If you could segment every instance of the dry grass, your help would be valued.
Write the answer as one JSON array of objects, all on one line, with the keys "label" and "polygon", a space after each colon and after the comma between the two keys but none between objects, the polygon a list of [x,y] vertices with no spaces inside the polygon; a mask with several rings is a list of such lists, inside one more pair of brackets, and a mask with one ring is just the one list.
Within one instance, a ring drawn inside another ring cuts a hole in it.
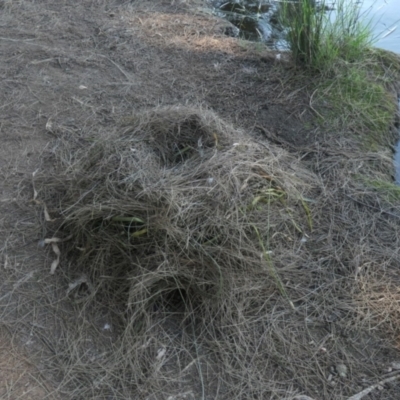
[{"label": "dry grass", "polygon": [[[245,138],[211,112],[181,107],[170,107],[137,114],[127,121],[128,126],[121,136],[97,142],[86,147],[70,161],[70,148],[64,148],[65,173],[58,177],[65,187],[65,194],[61,200],[62,229],[73,238],[67,250],[69,258],[79,271],[89,275],[97,291],[93,299],[123,314],[120,341],[122,356],[118,356],[118,369],[131,372],[130,385],[137,393],[159,391],[171,381],[171,374],[178,374],[175,384],[185,377],[172,366],[176,363],[193,376],[188,364],[198,358],[198,375],[194,373],[193,379],[209,383],[209,367],[217,373],[221,355],[225,355],[226,337],[235,342],[255,323],[261,336],[264,323],[258,314],[267,312],[269,302],[290,308],[290,295],[274,266],[274,259],[287,250],[280,237],[296,243],[310,230],[304,198],[315,184],[315,176],[297,167],[298,163],[283,150],[266,148]],[[235,357],[248,357],[249,343],[243,343]],[[286,279],[296,280],[296,270],[287,265]],[[226,389],[231,393],[244,390],[241,381]],[[157,361],[157,349],[165,347],[167,354]],[[297,172],[288,177],[283,171],[284,164]],[[230,374],[239,374],[240,362]],[[203,352],[210,353],[210,361],[204,360]],[[169,368],[160,368],[168,360]],[[54,192],[54,179],[50,188]]]},{"label": "dry grass", "polygon": [[[138,113],[128,119],[120,135],[94,141],[60,142],[56,152],[61,173],[46,179],[43,193],[48,205],[57,196],[57,208],[62,222],[57,235],[72,236],[64,245],[63,253],[68,261],[62,264],[68,275],[82,277],[68,295],[76,302],[82,316],[93,313],[99,318],[109,317],[103,332],[112,328],[111,342],[104,344],[104,333],[90,335],[92,343],[88,349],[87,330],[65,329],[65,339],[56,351],[56,365],[66,377],[64,390],[73,388],[81,398],[127,398],[180,398],[179,393],[196,398],[292,398],[298,392],[325,399],[343,398],[358,391],[355,382],[363,376],[373,379],[377,374],[377,359],[373,349],[390,345],[379,340],[379,314],[369,314],[376,303],[358,305],[358,297],[366,291],[362,283],[370,273],[377,274],[383,264],[388,271],[399,259],[395,250],[398,240],[382,244],[382,236],[400,228],[374,209],[375,193],[361,193],[347,178],[359,168],[360,159],[318,155],[320,168],[333,177],[330,188],[285,151],[269,144],[259,144],[206,110],[183,107],[166,107]],[[343,362],[348,367],[348,376],[340,377],[335,367]],[[389,310],[384,319],[394,318]],[[374,255],[377,240],[380,251]]]},{"label": "dry grass", "polygon": [[30,400],[43,399],[54,400],[59,399],[47,384],[45,379],[40,375],[39,369],[32,364],[27,356],[23,353],[19,347],[14,344],[4,328],[0,329],[0,398],[6,400],[23,399]]}]

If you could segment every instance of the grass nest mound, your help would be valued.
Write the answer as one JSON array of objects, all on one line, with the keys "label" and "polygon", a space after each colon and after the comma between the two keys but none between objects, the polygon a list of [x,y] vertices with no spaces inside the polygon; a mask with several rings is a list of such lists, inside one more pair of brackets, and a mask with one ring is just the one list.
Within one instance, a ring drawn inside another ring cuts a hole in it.
[{"label": "grass nest mound", "polygon": [[177,332],[186,328],[193,344],[193,334],[201,336],[218,347],[218,340],[235,342],[241,326],[244,331],[265,313],[268,302],[283,302],[290,308],[291,300],[278,270],[285,262],[274,263],[275,254],[286,252],[287,245],[280,238],[300,237],[310,229],[309,209],[304,199],[314,186],[316,177],[300,167],[298,161],[283,150],[254,142],[209,111],[184,107],[168,107],[138,113],[125,121],[125,126],[121,135],[91,142],[72,152],[68,145],[64,150],[64,172],[57,177],[63,189],[60,205],[63,231],[74,239],[65,243],[67,258],[73,261],[76,270],[88,274],[95,288],[94,301],[119,310],[131,357],[122,357],[129,365],[135,359],[138,364],[133,368],[136,382],[149,382],[148,372],[155,359],[132,353],[143,352],[150,337],[155,335],[155,318],[161,324],[176,322]]},{"label": "grass nest mound", "polygon": [[[388,267],[394,258],[385,251],[374,253],[376,237],[393,232],[393,223],[371,208],[365,211],[345,193],[355,196],[361,191],[348,184],[349,170],[359,171],[355,156],[338,163],[337,156],[321,158],[320,168],[335,177],[335,185],[329,189],[293,155],[268,143],[260,143],[222,120],[210,110],[178,106],[139,112],[127,119],[119,134],[101,139],[65,142],[56,149],[61,172],[45,181],[47,204],[58,194],[56,206],[61,218],[60,234],[73,238],[64,242],[62,267],[69,276],[84,274],[90,289],[79,304],[79,315],[90,308],[100,319],[105,310],[112,315],[113,339],[104,344],[103,331],[89,337],[82,329],[58,342],[57,370],[61,364],[69,386],[83,398],[143,398],[147,399],[214,398],[228,399],[259,398],[292,398],[299,393],[324,398],[341,398],[355,392],[357,387],[348,381],[341,365],[354,374],[369,374],[374,368],[376,360],[365,349],[375,350],[379,340],[367,334],[374,324],[365,301],[358,308],[357,301],[363,296],[354,281],[354,269],[368,257],[371,277],[384,263]],[[374,217],[377,236],[372,236],[366,221]],[[363,194],[363,202],[375,202],[373,192]]]},{"label": "grass nest mound", "polygon": [[[298,167],[298,163],[281,150],[266,148],[262,145],[244,139],[230,126],[208,111],[177,107],[160,109],[137,114],[128,120],[121,136],[98,141],[76,153],[76,160],[67,168],[68,184],[62,203],[63,228],[73,237],[72,256],[81,270],[87,272],[98,282],[107,277],[98,288],[131,310],[129,320],[143,325],[144,317],[153,309],[168,303],[167,299],[179,292],[180,302],[191,309],[198,308],[200,314],[210,307],[216,307],[234,292],[236,296],[249,295],[247,280],[254,280],[254,275],[269,282],[271,294],[285,291],[272,265],[268,247],[277,235],[298,235],[309,228],[308,208],[303,196],[312,188],[313,176]],[[284,169],[290,168],[290,176]]]}]

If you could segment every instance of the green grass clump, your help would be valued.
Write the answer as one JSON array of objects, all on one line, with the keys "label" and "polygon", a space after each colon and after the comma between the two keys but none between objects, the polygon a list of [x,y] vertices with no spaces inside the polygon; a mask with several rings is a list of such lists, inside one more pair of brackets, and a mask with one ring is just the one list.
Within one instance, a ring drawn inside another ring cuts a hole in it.
[{"label": "green grass clump", "polygon": [[336,60],[340,59],[351,62],[358,60],[373,42],[371,24],[362,21],[359,2],[352,0],[337,0],[334,4],[332,9],[328,8],[327,2],[323,0],[316,4],[315,0],[303,0],[301,1],[284,1],[282,5],[281,22],[286,29],[286,38],[295,62],[317,70],[324,70],[332,65]]},{"label": "green grass clump", "polygon": [[370,187],[376,190],[381,194],[384,199],[390,203],[392,203],[400,201],[400,187],[397,185],[393,183],[386,181],[380,180],[364,179],[365,183]]},{"label": "green grass clump", "polygon": [[286,39],[292,52],[295,61],[309,65],[313,65],[316,61],[318,49],[321,49],[321,43],[324,26],[324,14],[316,12],[313,0],[305,0],[299,3],[287,2],[283,2],[281,18],[283,26],[287,28],[287,32]]},{"label": "green grass clump", "polygon": [[374,68],[375,63],[356,63],[337,65],[335,73],[330,76],[322,76],[317,84],[319,103],[324,102],[327,106],[324,115],[330,127],[335,130],[342,130],[344,126],[347,132],[357,135],[369,150],[376,150],[376,145],[388,144],[388,130],[392,123],[396,110],[396,105],[389,93],[382,73]]}]

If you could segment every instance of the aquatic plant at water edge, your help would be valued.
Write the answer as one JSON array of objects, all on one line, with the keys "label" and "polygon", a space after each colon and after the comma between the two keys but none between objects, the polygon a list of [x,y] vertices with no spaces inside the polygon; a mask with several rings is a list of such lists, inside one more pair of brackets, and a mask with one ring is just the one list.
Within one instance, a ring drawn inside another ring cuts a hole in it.
[{"label": "aquatic plant at water edge", "polygon": [[286,40],[296,62],[318,70],[323,70],[339,59],[351,62],[358,61],[366,49],[371,46],[374,40],[370,23],[362,12],[359,2],[352,0],[336,0],[331,6],[324,0],[317,3],[313,0],[305,0],[297,2],[284,1],[281,6],[281,22],[286,30]]}]

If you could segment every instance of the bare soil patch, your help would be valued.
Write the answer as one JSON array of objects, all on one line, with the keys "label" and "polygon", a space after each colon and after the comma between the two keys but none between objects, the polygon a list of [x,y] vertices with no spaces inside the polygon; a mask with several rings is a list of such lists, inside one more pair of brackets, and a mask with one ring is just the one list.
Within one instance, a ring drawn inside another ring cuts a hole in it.
[{"label": "bare soil patch", "polygon": [[[288,61],[278,62],[274,54],[255,45],[224,36],[224,23],[204,12],[196,2],[172,1],[111,2],[99,1],[4,1],[0,1],[0,163],[1,323],[12,335],[1,337],[1,343],[17,345],[16,353],[0,352],[0,365],[12,365],[0,373],[7,398],[123,399],[298,399],[306,395],[316,399],[345,399],[378,382],[397,374],[400,359],[398,306],[400,215],[399,203],[355,179],[360,175],[387,180],[393,169],[389,149],[366,152],[351,138],[321,131],[306,83],[301,81]],[[397,399],[400,388],[396,378],[369,393],[370,399]],[[62,256],[54,274],[49,273],[57,254],[42,241],[53,236],[65,240],[57,244]],[[19,354],[27,354],[30,362],[20,361]],[[10,393],[8,382],[16,383]],[[121,242],[122,233],[130,237]]]}]

